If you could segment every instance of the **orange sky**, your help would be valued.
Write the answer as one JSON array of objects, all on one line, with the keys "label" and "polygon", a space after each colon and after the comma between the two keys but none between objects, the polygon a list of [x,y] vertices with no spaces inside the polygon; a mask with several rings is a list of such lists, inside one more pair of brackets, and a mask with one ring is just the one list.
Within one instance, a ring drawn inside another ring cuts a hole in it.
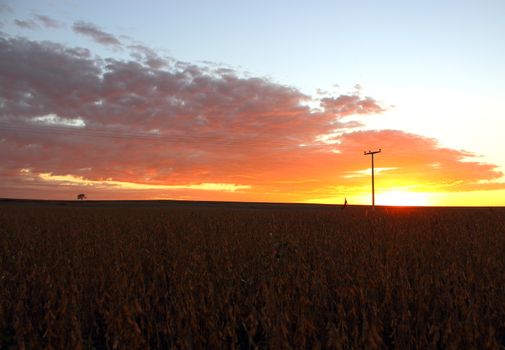
[{"label": "orange sky", "polygon": [[245,77],[233,70],[192,64],[155,57],[146,58],[138,53],[129,61],[113,59],[103,60],[77,48],[20,38],[0,37],[0,76],[3,82],[0,127],[0,197],[23,198],[74,199],[77,193],[86,193],[89,199],[165,199],[341,203],[347,198],[351,204],[370,203],[370,157],[362,155],[364,150],[383,149],[376,157],[376,187],[378,204],[409,205],[504,205],[504,183],[498,166],[484,162],[471,152],[442,147],[436,139],[398,130],[365,130],[366,122],[392,109],[384,102],[362,95],[359,89],[345,94],[309,96],[292,87],[285,86],[263,78]]}]

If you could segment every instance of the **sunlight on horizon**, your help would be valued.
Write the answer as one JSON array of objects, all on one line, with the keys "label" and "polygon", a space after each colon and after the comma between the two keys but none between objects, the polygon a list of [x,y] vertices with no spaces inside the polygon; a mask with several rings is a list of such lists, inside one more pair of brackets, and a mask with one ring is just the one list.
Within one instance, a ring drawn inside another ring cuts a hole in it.
[{"label": "sunlight on horizon", "polygon": [[401,206],[428,206],[432,204],[429,193],[423,192],[414,192],[399,190],[392,190],[382,193],[376,194],[376,205]]},{"label": "sunlight on horizon", "polygon": [[[410,191],[405,189],[395,188],[391,188],[384,191],[376,191],[375,196],[375,204],[381,206],[431,206],[436,205],[432,199],[432,193],[428,192]],[[372,205],[372,196],[371,192],[363,193],[353,196],[348,197],[350,205]],[[338,201],[334,204],[339,204]]]},{"label": "sunlight on horizon", "polygon": [[[417,191],[411,191],[403,189],[392,188],[383,192],[376,192],[375,197],[376,201],[376,205],[395,206],[450,206],[455,207],[496,206],[502,206],[502,198],[505,198],[505,189],[493,191],[444,192],[435,192],[429,191],[425,192]],[[372,205],[372,199],[371,192],[361,192],[355,196],[351,195],[347,196],[349,205]],[[331,198],[310,200],[309,203],[333,204],[343,204],[344,197],[333,197]]]}]

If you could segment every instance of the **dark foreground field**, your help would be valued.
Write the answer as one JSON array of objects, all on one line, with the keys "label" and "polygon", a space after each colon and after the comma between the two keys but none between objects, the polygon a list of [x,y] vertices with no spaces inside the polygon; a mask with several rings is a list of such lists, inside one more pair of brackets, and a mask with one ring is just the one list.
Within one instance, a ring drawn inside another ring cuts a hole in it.
[{"label": "dark foreground field", "polygon": [[505,347],[505,208],[378,208],[373,214],[362,207],[345,208],[323,206],[156,202],[4,202],[0,203],[0,348],[65,349],[265,348],[269,349],[300,348],[495,349]]}]

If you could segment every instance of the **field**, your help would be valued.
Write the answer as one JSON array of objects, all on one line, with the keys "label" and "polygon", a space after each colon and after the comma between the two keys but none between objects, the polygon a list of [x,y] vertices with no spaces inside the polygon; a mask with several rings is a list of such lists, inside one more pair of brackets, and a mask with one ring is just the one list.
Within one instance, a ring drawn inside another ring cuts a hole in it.
[{"label": "field", "polygon": [[505,208],[377,208],[374,213],[364,207],[349,207],[344,210],[334,206],[163,202],[3,202],[0,207],[0,348],[45,349],[166,349],[235,348],[294,349],[331,348],[462,349],[467,348],[496,349],[505,347]]}]

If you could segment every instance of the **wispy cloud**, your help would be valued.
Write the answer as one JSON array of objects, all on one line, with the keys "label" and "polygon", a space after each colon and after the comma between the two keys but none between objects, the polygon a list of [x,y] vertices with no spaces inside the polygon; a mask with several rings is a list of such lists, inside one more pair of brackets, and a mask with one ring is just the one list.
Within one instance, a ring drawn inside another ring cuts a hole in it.
[{"label": "wispy cloud", "polygon": [[36,19],[45,27],[50,28],[59,28],[63,26],[64,25],[60,22],[48,16],[44,15],[35,15]]},{"label": "wispy cloud", "polygon": [[55,29],[58,28],[63,27],[63,23],[53,19],[48,16],[44,15],[36,15],[31,19],[24,20],[18,19],[14,20],[15,25],[21,28],[33,30],[38,29],[42,26],[42,27]]},{"label": "wispy cloud", "polygon": [[384,111],[384,107],[378,105],[374,99],[369,97],[363,98],[356,94],[351,95],[341,95],[335,98],[324,98],[321,100],[321,104],[326,110],[343,116],[355,114],[365,114],[380,113]]},{"label": "wispy cloud", "polygon": [[38,24],[33,20],[23,20],[15,19],[14,22],[18,27],[26,29],[35,29],[39,28]]},{"label": "wispy cloud", "polygon": [[[125,181],[101,180],[88,180],[81,176],[65,175],[54,175],[50,173],[41,173],[35,176],[47,182],[52,182],[58,185],[76,186],[83,187],[92,186],[102,188],[132,190],[188,190],[211,191],[217,191],[234,192],[252,188],[247,185],[243,185],[219,183],[206,183],[174,185],[160,185],[141,183],[137,183]],[[23,176],[31,177],[30,180],[33,180],[33,176],[29,170],[24,169],[19,173]]]},{"label": "wispy cloud", "polygon": [[[354,178],[359,177],[357,178],[369,177],[371,173],[372,169],[368,167],[368,169],[359,170],[355,171],[348,171],[342,176],[345,178]],[[399,168],[397,167],[375,167],[374,169],[374,173],[377,174],[381,173],[385,171],[395,170]]]},{"label": "wispy cloud", "polygon": [[112,46],[121,46],[120,40],[115,36],[111,34],[104,31],[95,25],[91,23],[80,21],[74,23],[73,28],[74,32],[87,36],[91,38],[96,42],[103,45]]}]

